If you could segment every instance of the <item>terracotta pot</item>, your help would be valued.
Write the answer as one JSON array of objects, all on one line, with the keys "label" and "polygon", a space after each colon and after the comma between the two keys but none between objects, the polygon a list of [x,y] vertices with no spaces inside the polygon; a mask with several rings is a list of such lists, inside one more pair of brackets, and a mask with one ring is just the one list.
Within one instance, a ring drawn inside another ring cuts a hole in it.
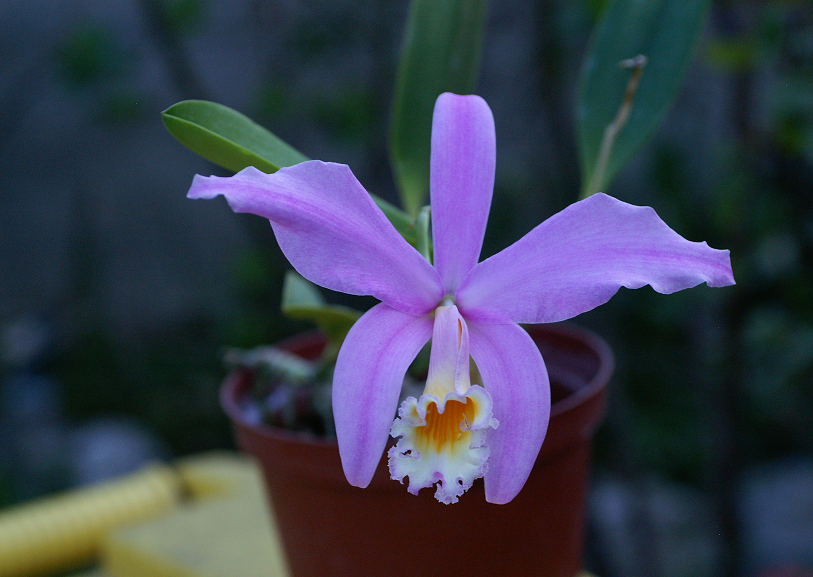
[{"label": "terracotta pot", "polygon": [[[390,479],[384,456],[368,489],[353,488],[344,477],[336,443],[248,422],[240,409],[251,383],[249,374],[235,372],[224,384],[220,401],[234,425],[237,446],[260,460],[293,577],[346,577],[464,575],[534,575],[542,577],[574,577],[582,566],[585,491],[587,486],[591,435],[602,416],[606,400],[606,386],[613,368],[613,355],[607,344],[593,333],[568,325],[542,325],[528,328],[545,358],[552,384],[553,406],[547,437],[526,486],[513,501],[503,506],[486,503],[481,479],[454,505],[439,504],[433,497],[434,489],[423,489],[417,497],[407,493],[406,486]],[[323,342],[313,333],[285,342],[286,348],[308,358],[318,354]]]}]

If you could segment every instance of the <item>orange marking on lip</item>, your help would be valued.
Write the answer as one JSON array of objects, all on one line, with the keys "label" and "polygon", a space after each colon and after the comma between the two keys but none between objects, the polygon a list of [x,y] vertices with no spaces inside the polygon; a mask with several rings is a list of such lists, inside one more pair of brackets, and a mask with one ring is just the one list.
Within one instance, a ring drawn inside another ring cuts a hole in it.
[{"label": "orange marking on lip", "polygon": [[433,402],[426,407],[426,426],[416,427],[415,434],[415,444],[426,448],[432,448],[438,453],[451,449],[465,437],[467,439],[470,434],[468,430],[461,430],[460,426],[461,422],[472,423],[476,412],[475,402],[470,402],[468,398],[466,403],[454,400],[447,400],[443,414],[439,413],[437,405]]}]

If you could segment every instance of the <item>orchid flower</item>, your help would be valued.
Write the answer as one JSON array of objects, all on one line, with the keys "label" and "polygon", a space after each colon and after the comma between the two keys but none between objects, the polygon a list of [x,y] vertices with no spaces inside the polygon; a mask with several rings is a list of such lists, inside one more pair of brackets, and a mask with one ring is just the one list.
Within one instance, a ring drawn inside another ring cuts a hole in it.
[{"label": "orchid flower", "polygon": [[[346,166],[309,160],[268,175],[250,167],[231,177],[195,177],[188,196],[195,199],[224,195],[234,212],[249,212],[269,219],[281,250],[300,274],[321,287],[356,295],[372,295],[381,301],[354,323],[341,348],[334,371],[333,404],[338,443],[345,475],[353,486],[367,487],[387,445],[389,432],[400,440],[389,451],[390,473],[398,481],[408,477],[410,493],[437,484],[435,497],[451,504],[482,475],[488,502],[505,503],[513,499],[525,483],[545,437],[550,411],[550,388],[544,361],[533,340],[517,323],[548,323],[568,319],[608,301],[620,287],[639,288],[648,284],[659,293],[670,293],[706,282],[710,287],[734,284],[728,251],[711,249],[705,242],[690,242],[671,230],[651,208],[633,206],[599,193],[574,204],[537,226],[513,245],[478,263],[493,191],[496,150],[493,116],[481,97],[444,94],[436,99],[431,138],[430,191],[434,264],[430,262],[401,237]],[[430,366],[423,396],[404,401],[393,423],[405,372],[431,337]],[[469,357],[476,366],[483,383],[470,384]]]}]

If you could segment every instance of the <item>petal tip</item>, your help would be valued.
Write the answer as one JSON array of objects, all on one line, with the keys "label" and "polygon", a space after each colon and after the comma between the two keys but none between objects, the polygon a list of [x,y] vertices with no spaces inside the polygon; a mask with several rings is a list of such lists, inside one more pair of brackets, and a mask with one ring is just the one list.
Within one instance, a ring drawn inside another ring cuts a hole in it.
[{"label": "petal tip", "polygon": [[194,177],[186,196],[190,199],[210,199],[216,197],[220,192],[212,190],[209,186],[209,182],[212,177],[207,177],[197,174]]}]

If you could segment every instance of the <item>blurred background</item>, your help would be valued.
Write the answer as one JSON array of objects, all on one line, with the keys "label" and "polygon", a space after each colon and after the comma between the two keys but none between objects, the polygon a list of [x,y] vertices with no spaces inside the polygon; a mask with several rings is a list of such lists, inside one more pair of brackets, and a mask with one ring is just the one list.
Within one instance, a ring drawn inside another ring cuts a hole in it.
[{"label": "blurred background", "polygon": [[[163,128],[159,112],[183,98],[210,99],[235,108],[262,124],[308,156],[348,164],[369,191],[396,200],[386,149],[387,121],[407,2],[369,0],[4,0],[0,13],[0,506],[126,472],[144,462],[234,445],[217,401],[223,347],[266,344],[305,328],[278,314],[282,276],[287,266],[266,223],[257,217],[232,214],[224,202],[202,203],[184,199],[193,174],[228,174],[181,147]],[[813,7],[808,2],[714,1],[685,84],[656,136],[607,190],[628,203],[651,205],[680,235],[731,250],[736,287],[712,290],[704,286],[670,296],[624,289],[608,304],[575,320],[605,336],[618,357],[608,417],[597,435],[587,565],[601,576],[812,575],[813,557]],[[489,5],[479,89],[495,114],[498,148],[497,185],[483,256],[493,254],[578,197],[579,185],[573,105],[582,58],[604,0],[503,0]]]}]

